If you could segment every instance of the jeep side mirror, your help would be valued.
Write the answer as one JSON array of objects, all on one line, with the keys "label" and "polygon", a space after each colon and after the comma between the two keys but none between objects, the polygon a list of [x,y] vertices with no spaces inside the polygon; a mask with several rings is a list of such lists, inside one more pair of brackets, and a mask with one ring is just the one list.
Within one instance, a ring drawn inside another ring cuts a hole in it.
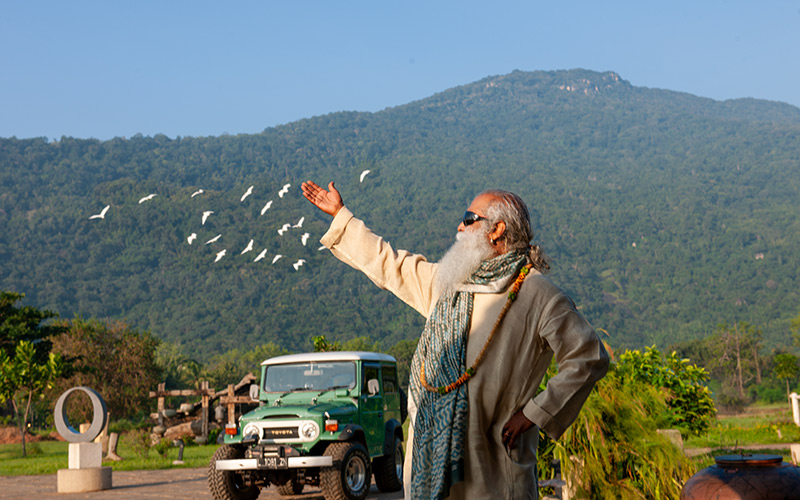
[{"label": "jeep side mirror", "polygon": [[251,384],[249,388],[249,395],[252,400],[256,401],[260,400],[259,399],[260,388],[258,384]]},{"label": "jeep side mirror", "polygon": [[373,396],[379,393],[380,389],[379,383],[378,379],[369,379],[367,385],[368,391],[370,396]]}]

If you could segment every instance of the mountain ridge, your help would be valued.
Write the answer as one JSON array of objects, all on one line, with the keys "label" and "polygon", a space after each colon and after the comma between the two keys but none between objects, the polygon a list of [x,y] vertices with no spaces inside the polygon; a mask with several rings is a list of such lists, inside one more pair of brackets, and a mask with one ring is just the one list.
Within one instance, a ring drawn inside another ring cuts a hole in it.
[{"label": "mountain ridge", "polygon": [[[571,294],[592,323],[611,332],[611,345],[639,347],[705,335],[721,321],[749,321],[763,328],[769,345],[779,345],[790,319],[800,310],[797,280],[798,211],[797,175],[800,156],[800,109],[785,104],[749,99],[718,101],[667,90],[635,87],[614,72],[563,71],[498,74],[379,112],[336,112],[273,127],[256,134],[199,138],[135,137],[128,139],[0,139],[0,223],[9,229],[0,236],[0,287],[27,293],[29,303],[62,313],[122,318],[167,340],[193,346],[205,357],[222,349],[271,340],[295,350],[308,349],[319,324],[330,324],[329,339],[341,340],[364,335],[388,345],[419,334],[423,319],[360,275],[315,248],[276,236],[278,226],[303,217],[314,242],[323,234],[329,219],[314,211],[296,190],[302,180],[336,181],[349,207],[387,240],[435,259],[451,243],[458,217],[473,196],[489,186],[518,191],[531,207],[537,239],[554,260],[553,280]],[[251,237],[271,253],[306,258],[305,273],[252,266],[239,253]],[[230,255],[211,268],[212,249],[184,243],[192,231],[201,243],[222,231]],[[218,211],[207,226],[199,225],[198,202]],[[88,216],[111,203],[106,225],[89,224]],[[277,191],[285,182],[293,185],[291,195],[278,200]],[[250,184],[257,190],[245,203],[238,199]],[[263,217],[258,213],[270,196],[276,203]],[[154,191],[159,196],[140,206],[137,200]],[[363,169],[373,170],[362,184],[356,180]],[[189,198],[198,186],[206,190],[205,197]],[[320,287],[320,275],[332,283]]]}]

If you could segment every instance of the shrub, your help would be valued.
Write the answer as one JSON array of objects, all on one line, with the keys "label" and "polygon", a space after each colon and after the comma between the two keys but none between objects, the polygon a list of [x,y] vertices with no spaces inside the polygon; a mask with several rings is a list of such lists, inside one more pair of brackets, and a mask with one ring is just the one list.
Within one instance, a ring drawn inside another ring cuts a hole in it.
[{"label": "shrub", "polygon": [[151,446],[150,441],[150,433],[148,429],[141,428],[139,429],[131,430],[124,433],[121,438],[123,441],[138,457],[143,459],[148,457]]},{"label": "shrub", "polygon": [[647,347],[644,352],[637,350],[629,350],[622,354],[617,365],[617,372],[623,381],[642,382],[667,390],[666,404],[668,408],[664,415],[668,426],[678,428],[685,435],[700,435],[707,431],[716,413],[711,392],[705,384],[708,379],[708,374],[704,368],[691,364],[688,359],[680,359],[674,350],[669,356],[664,356],[654,347]]},{"label": "shrub", "polygon": [[660,424],[660,416],[668,412],[668,405],[663,391],[645,382],[624,377],[612,368],[608,375],[599,382],[584,406],[577,420],[558,441],[552,443],[552,455],[540,457],[539,465],[548,477],[546,464],[552,456],[560,460],[562,476],[569,482],[573,477],[578,496],[596,499],[635,499],[646,498],[659,499],[678,498],[683,484],[694,472],[693,464],[678,447],[656,432]]}]

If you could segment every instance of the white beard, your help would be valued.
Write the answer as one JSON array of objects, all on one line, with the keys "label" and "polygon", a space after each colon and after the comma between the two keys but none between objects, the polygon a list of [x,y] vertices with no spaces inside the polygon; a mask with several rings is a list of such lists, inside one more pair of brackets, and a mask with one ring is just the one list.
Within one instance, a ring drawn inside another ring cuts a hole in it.
[{"label": "white beard", "polygon": [[442,293],[450,287],[464,283],[479,267],[483,261],[492,256],[494,252],[484,231],[464,231],[457,233],[455,241],[438,263],[438,269],[435,284],[436,291]]}]

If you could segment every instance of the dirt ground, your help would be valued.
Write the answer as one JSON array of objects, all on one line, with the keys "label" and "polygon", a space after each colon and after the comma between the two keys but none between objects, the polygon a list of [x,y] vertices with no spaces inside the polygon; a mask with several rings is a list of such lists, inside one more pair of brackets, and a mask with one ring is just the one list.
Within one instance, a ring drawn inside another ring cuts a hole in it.
[{"label": "dirt ground", "polygon": [[[18,428],[13,426],[2,426],[0,429],[0,444],[21,444],[21,434]],[[54,431],[47,436],[41,436],[30,434],[31,433],[26,434],[26,442],[49,441],[65,441],[58,433]]]},{"label": "dirt ground", "polygon": [[[136,471],[113,471],[112,489],[87,493],[57,493],[57,478],[56,474],[35,476],[0,476],[0,497],[4,500],[117,500],[212,500],[206,477],[206,468],[152,470]],[[291,496],[281,496],[275,487],[263,488],[258,500],[325,500],[318,488],[307,487],[301,495]],[[380,493],[373,483],[366,500],[399,500],[403,498],[402,492]]]}]

